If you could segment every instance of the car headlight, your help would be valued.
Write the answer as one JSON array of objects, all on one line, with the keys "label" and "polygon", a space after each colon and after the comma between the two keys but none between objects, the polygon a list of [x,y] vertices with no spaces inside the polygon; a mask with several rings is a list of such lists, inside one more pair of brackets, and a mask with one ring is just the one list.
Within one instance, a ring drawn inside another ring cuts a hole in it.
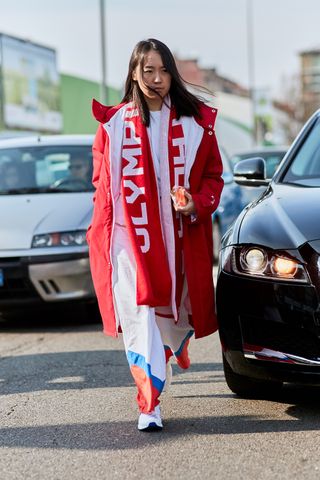
[{"label": "car headlight", "polygon": [[256,248],[249,248],[249,249],[242,251],[240,255],[240,262],[243,269],[249,271],[253,273],[262,273],[265,269],[267,262],[267,257],[266,252],[260,249]]},{"label": "car headlight", "polygon": [[303,263],[297,259],[290,256],[286,253],[274,251],[258,246],[229,247],[221,251],[220,259],[221,265],[221,269],[227,272],[243,275],[257,277],[265,279],[271,279],[286,280],[302,282],[310,282],[308,274]]},{"label": "car headlight", "polygon": [[58,232],[36,235],[34,236],[32,242],[32,248],[44,248],[48,247],[71,246],[83,246],[87,244],[86,239],[86,230],[80,230],[76,231],[62,232]]}]

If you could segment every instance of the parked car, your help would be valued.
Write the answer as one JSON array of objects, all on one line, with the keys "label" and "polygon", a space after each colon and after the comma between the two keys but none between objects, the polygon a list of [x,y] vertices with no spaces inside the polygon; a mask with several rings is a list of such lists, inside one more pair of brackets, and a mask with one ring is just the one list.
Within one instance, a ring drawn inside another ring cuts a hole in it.
[{"label": "parked car", "polygon": [[29,306],[35,307],[59,305],[83,302],[87,304],[95,303],[95,297],[89,268],[88,249],[85,236],[92,214],[92,136],[60,136],[34,137],[4,140],[0,142],[0,312],[4,313]]},{"label": "parked car", "polygon": [[231,224],[239,214],[243,207],[243,202],[241,192],[241,188],[234,182],[231,163],[224,149],[220,147],[220,152],[223,165],[223,173],[224,185],[219,206],[212,216],[214,250],[214,258],[216,262],[218,261],[221,239]]},{"label": "parked car", "polygon": [[[240,153],[233,155],[230,160],[233,169],[238,162],[248,158],[257,157],[263,158],[265,160],[266,168],[266,178],[271,179],[280,163],[288,150],[289,146],[266,146],[264,147],[257,147],[253,149],[244,151]],[[247,185],[241,187],[244,206],[256,199],[266,190],[266,186],[254,187]]]},{"label": "parked car", "polygon": [[270,183],[266,180],[264,159],[243,160],[235,166],[234,175],[237,184],[267,187],[265,193],[243,211],[223,239],[217,283],[217,309],[225,377],[229,388],[238,395],[249,396],[262,395],[280,388],[284,382],[315,384],[320,385],[320,209],[320,109],[307,123],[295,141]]}]

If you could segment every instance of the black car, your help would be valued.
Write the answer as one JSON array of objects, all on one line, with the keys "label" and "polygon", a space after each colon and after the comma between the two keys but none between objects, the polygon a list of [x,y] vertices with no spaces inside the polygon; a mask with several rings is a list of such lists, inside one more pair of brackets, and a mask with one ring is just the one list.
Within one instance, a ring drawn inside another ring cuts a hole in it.
[{"label": "black car", "polygon": [[[263,147],[258,147],[233,155],[230,160],[233,170],[237,163],[246,159],[254,157],[259,157],[265,159],[266,169],[266,179],[270,181],[274,174],[278,166],[288,150],[288,146],[265,146]],[[266,186],[264,185],[257,187],[253,187],[250,185],[243,185],[241,188],[241,194],[244,207],[259,197],[265,190]]]},{"label": "black car", "polygon": [[217,286],[217,309],[225,375],[228,386],[234,393],[244,396],[256,396],[280,389],[284,382],[303,383],[320,385],[320,109],[307,123],[287,153],[271,182],[266,181],[265,161],[261,158],[254,158],[242,161],[235,166],[234,175],[236,182],[241,185],[259,186],[267,185],[267,191],[243,211],[222,239]]},{"label": "black car", "polygon": [[262,147],[257,147],[233,155],[230,160],[233,169],[238,162],[251,157],[259,157],[264,159],[266,163],[266,175],[267,179],[271,179],[273,176],[278,166],[286,153],[288,149],[288,146],[260,146]]}]

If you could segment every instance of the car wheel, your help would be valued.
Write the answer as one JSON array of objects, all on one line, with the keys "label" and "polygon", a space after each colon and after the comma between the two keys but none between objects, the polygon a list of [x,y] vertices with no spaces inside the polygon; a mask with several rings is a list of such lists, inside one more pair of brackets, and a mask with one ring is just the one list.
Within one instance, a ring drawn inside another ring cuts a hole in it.
[{"label": "car wheel", "polygon": [[253,378],[238,374],[234,372],[223,354],[223,365],[226,382],[230,390],[234,393],[241,397],[248,398],[267,398],[276,394],[279,393],[282,387],[282,382],[272,381],[267,381]]},{"label": "car wheel", "polygon": [[214,263],[218,263],[220,247],[221,245],[221,234],[220,227],[218,219],[215,219],[212,226],[213,240],[213,251]]}]

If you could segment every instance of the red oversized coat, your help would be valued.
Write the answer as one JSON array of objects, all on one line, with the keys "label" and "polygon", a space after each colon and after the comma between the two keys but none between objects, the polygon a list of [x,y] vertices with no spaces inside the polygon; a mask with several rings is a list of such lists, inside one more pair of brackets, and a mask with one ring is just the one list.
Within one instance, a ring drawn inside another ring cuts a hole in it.
[{"label": "red oversized coat", "polygon": [[[212,270],[213,266],[212,214],[218,206],[223,185],[222,174],[222,164],[214,129],[217,110],[201,103],[201,119],[195,119],[203,130],[202,136],[189,177],[190,190],[198,215],[192,223],[190,217],[183,216],[183,247],[184,263],[192,312],[192,321],[196,338],[207,336],[217,330]],[[112,119],[122,105],[107,107],[94,100],[93,105],[93,113],[96,119],[100,122],[93,145],[93,184],[96,189],[94,197],[94,209],[92,221],[87,233],[91,270],[94,285],[103,322],[103,330],[105,334],[112,336],[118,335],[113,299],[112,274],[112,264],[110,256],[110,246],[113,224],[113,213],[112,183],[110,163],[110,146],[114,140],[108,135],[106,125],[112,125]]]}]

